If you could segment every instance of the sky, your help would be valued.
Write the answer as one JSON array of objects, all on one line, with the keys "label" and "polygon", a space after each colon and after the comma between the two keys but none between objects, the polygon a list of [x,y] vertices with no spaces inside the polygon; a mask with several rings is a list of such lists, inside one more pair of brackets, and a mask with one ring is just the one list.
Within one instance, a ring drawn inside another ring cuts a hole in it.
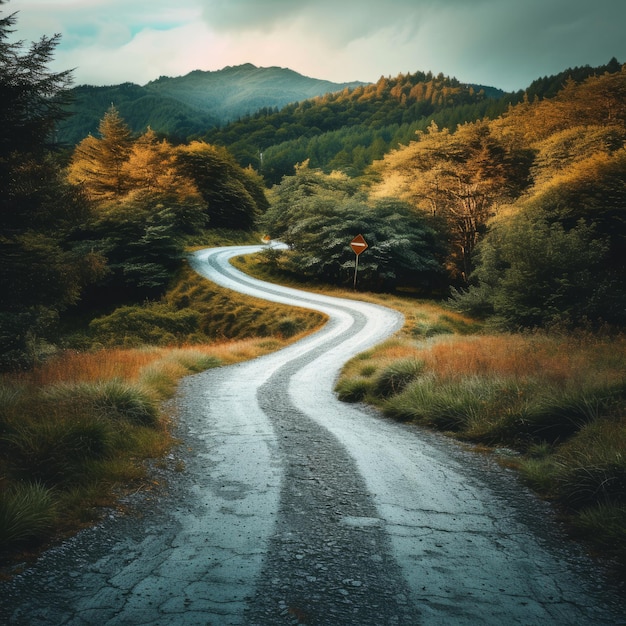
[{"label": "sky", "polygon": [[359,81],[376,82],[380,77],[424,71],[439,72],[463,82],[494,86],[511,92],[526,88],[534,79],[558,73],[568,67],[605,64],[613,57],[626,64],[626,0],[12,0],[0,6],[3,17],[17,11],[16,38],[29,43],[58,33],[61,37],[49,68],[54,71],[73,69],[74,84],[107,85],[132,82],[142,85],[161,76],[180,76],[194,70],[214,71],[249,62],[259,67],[284,66],[310,77],[339,82]]}]

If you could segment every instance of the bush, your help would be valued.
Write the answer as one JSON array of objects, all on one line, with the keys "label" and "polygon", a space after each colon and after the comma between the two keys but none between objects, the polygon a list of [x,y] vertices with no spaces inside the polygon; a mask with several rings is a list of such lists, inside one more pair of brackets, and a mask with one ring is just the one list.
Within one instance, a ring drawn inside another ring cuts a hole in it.
[{"label": "bush", "polygon": [[295,336],[301,329],[301,324],[297,318],[286,316],[278,320],[277,325],[277,330],[281,337],[286,339]]},{"label": "bush", "polygon": [[624,453],[626,446],[626,422],[600,419],[585,426],[569,441],[561,447],[556,457],[562,468],[557,481],[557,496],[562,503],[571,508],[580,509],[587,506],[604,505],[626,506],[626,457]]},{"label": "bush", "polygon": [[118,380],[110,380],[94,383],[63,383],[49,387],[44,393],[45,397],[55,403],[78,405],[89,415],[112,422],[121,421],[137,425],[155,427],[158,422],[158,410],[154,399],[138,385],[128,383]]},{"label": "bush", "polygon": [[502,393],[503,383],[497,379],[489,379],[476,376],[453,382],[440,382],[432,375],[421,377],[407,385],[403,392],[390,398],[384,405],[384,414],[405,421],[413,421],[442,430],[458,432],[465,429],[472,430],[475,426],[475,422],[479,422],[492,415],[485,412],[490,403],[495,403]]},{"label": "bush", "polygon": [[621,566],[623,573],[626,574],[626,506],[601,504],[594,506],[588,507],[577,513],[572,519],[573,525],[578,534],[595,545],[603,549],[614,558]]},{"label": "bush", "polygon": [[406,386],[409,383],[415,379],[423,372],[425,365],[423,361],[415,359],[406,359],[404,360],[395,361],[382,370],[376,377],[374,382],[373,391],[378,397],[387,398],[394,394],[400,393]]},{"label": "bush", "polygon": [[0,548],[4,548],[17,543],[41,537],[47,534],[52,530],[56,517],[56,512],[53,498],[50,491],[40,483],[18,483],[0,494]]},{"label": "bush", "polygon": [[358,379],[345,379],[337,383],[335,390],[338,396],[339,400],[346,402],[359,402],[363,401],[372,388],[372,382],[365,379],[360,378]]},{"label": "bush", "polygon": [[588,389],[579,389],[575,391],[558,392],[541,397],[530,403],[524,417],[523,422],[518,424],[518,432],[526,432],[535,439],[552,443],[560,441],[564,441],[580,430],[584,425],[610,412],[612,401],[610,395],[606,390]]},{"label": "bush", "polygon": [[79,419],[62,420],[44,416],[39,419],[32,419],[16,425],[11,432],[2,438],[8,453],[8,463],[12,473],[24,479],[34,479],[47,486],[66,485],[82,480],[82,467],[90,460],[104,457],[110,452],[113,435],[112,427],[99,420]]}]

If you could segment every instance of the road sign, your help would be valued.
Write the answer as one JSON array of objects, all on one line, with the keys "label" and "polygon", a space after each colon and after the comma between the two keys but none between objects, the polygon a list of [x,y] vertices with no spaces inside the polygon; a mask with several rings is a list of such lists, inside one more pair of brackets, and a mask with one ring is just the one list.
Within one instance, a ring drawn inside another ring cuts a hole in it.
[{"label": "road sign", "polygon": [[357,256],[361,254],[365,250],[369,247],[362,235],[358,234],[351,242],[350,245],[352,249]]},{"label": "road sign", "polygon": [[354,286],[356,290],[357,279],[358,265],[359,255],[369,247],[365,240],[361,234],[359,234],[351,241],[350,245],[356,256],[355,259]]}]

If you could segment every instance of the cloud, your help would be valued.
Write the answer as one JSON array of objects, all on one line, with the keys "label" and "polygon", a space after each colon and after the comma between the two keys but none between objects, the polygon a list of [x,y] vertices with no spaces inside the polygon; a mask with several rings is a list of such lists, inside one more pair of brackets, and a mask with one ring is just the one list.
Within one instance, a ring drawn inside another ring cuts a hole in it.
[{"label": "cloud", "polygon": [[[203,17],[210,28],[220,32],[278,32],[295,24],[299,24],[304,34],[320,35],[336,44],[341,42],[347,45],[355,39],[370,36],[376,32],[395,26],[414,28],[419,25],[420,18],[430,6],[437,3],[432,0],[343,0],[339,2],[335,0],[267,0],[260,2],[253,0],[203,0]],[[457,4],[461,0],[448,0]]]},{"label": "cloud", "polygon": [[162,75],[181,75],[194,69],[213,70],[248,62],[261,66],[279,65],[307,75],[341,82],[353,80],[374,81],[380,77],[421,70],[450,75],[463,81],[487,84],[514,91],[525,87],[536,78],[558,72],[575,65],[601,65],[614,56],[626,62],[626,41],[622,26],[626,21],[626,2],[618,0],[384,0],[177,0],[28,0],[14,0],[5,11],[18,8],[18,36],[32,42],[44,34],[62,33],[61,43],[55,55],[54,67],[58,70],[76,67],[76,82],[107,85],[130,80],[142,84]]}]

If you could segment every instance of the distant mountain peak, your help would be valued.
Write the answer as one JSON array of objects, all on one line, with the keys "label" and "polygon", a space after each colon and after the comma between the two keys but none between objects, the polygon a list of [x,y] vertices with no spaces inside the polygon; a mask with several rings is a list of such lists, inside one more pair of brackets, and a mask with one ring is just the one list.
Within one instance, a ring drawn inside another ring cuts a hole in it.
[{"label": "distant mountain peak", "polygon": [[81,85],[72,90],[75,101],[71,108],[75,115],[61,124],[59,130],[60,140],[65,143],[75,144],[91,133],[96,133],[101,119],[112,101],[133,131],[142,133],[149,124],[155,132],[161,132],[182,138],[203,133],[210,129],[264,109],[281,109],[286,105],[365,84],[360,82],[339,83],[307,77],[291,69],[279,67],[258,67],[250,62],[213,71],[194,70],[183,76],[174,77],[162,76],[142,86],[128,83],[103,87]]}]

